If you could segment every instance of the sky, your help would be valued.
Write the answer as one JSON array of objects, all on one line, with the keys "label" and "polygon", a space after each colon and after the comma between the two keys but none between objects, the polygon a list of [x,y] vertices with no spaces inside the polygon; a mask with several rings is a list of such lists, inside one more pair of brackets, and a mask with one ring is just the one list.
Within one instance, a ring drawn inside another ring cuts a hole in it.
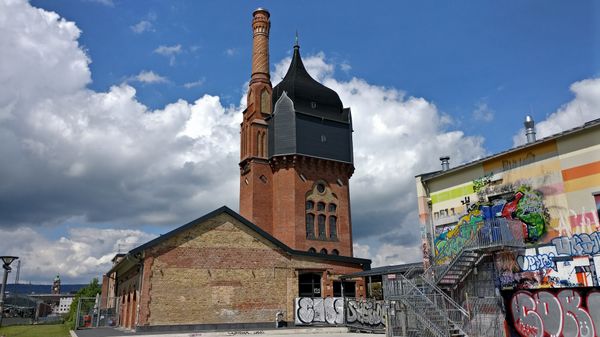
[{"label": "sky", "polygon": [[529,113],[537,123],[538,139],[600,117],[600,8],[591,1],[564,2],[552,1],[472,1],[450,2],[418,1],[304,1],[225,1],[0,0],[0,221],[1,255],[18,255],[21,261],[20,282],[49,283],[59,273],[64,283],[85,283],[109,270],[114,253],[126,251],[224,205],[237,211],[239,192],[239,128],[250,71],[252,39],[251,22],[253,9],[265,6],[271,13],[270,61],[273,85],[286,73],[297,31],[303,59],[311,75],[340,94],[344,106],[352,108],[356,170],[350,182],[355,256],[373,259],[373,267],[421,260],[414,175],[440,169],[439,156],[450,155],[452,166],[511,148],[524,142],[523,119]]}]

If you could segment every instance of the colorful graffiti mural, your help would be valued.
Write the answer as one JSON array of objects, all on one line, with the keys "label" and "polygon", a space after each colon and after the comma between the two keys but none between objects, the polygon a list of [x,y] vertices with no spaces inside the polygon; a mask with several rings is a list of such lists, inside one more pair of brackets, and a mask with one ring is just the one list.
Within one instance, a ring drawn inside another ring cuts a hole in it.
[{"label": "colorful graffiti mural", "polygon": [[[513,267],[511,273],[498,268],[501,288],[519,288],[523,289],[540,288],[583,287],[600,286],[600,276],[597,271],[600,271],[600,232],[596,231],[592,233],[582,233],[569,236],[561,236],[551,239],[550,243],[538,245],[527,249],[515,258],[517,268],[516,272]],[[594,279],[594,269],[597,273]]]},{"label": "colorful graffiti mural", "polygon": [[[527,185],[521,185],[512,192],[502,194],[501,196],[488,202],[478,202],[470,206],[468,213],[461,217],[456,225],[441,226],[434,241],[437,264],[444,264],[449,262],[475,234],[478,230],[485,226],[486,220],[502,218],[522,221],[525,242],[537,242],[546,231],[546,226],[549,221],[549,213],[544,205],[542,193],[533,189]],[[473,185],[480,189],[484,187],[489,182],[489,177],[482,182],[474,182]]]},{"label": "colorful graffiti mural", "polygon": [[518,291],[512,294],[506,294],[505,299],[510,310],[510,315],[507,320],[511,329],[519,335],[525,337],[563,336],[600,337],[600,292],[577,289],[566,289],[558,291],[543,290],[534,292],[526,291]]}]

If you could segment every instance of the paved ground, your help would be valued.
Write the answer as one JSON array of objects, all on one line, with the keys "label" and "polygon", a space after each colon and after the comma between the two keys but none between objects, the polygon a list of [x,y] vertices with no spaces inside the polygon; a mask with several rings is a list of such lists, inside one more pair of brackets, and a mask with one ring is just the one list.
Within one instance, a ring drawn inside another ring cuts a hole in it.
[{"label": "paved ground", "polygon": [[226,331],[210,332],[159,332],[151,333],[147,332],[141,333],[119,330],[112,328],[101,328],[82,330],[76,330],[74,337],[128,337],[132,336],[139,337],[145,336],[152,337],[252,337],[256,337],[260,336],[269,337],[289,337],[292,335],[302,337],[357,337],[358,333],[351,333],[345,328],[295,328],[271,330]]}]

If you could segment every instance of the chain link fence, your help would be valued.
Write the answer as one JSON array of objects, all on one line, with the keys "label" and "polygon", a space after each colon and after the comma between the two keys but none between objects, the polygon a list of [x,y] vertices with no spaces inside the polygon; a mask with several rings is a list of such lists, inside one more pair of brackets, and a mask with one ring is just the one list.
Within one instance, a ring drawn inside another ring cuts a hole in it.
[{"label": "chain link fence", "polygon": [[75,318],[75,328],[78,329],[102,327],[110,327],[118,325],[119,313],[119,305],[118,298],[111,297],[100,301],[100,296],[96,297],[80,297],[77,306],[77,312]]}]

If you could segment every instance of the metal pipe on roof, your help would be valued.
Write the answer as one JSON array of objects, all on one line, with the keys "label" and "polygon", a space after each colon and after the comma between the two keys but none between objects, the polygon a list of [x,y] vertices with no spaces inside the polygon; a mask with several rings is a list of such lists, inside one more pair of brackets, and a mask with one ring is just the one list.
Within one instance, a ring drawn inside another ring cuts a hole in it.
[{"label": "metal pipe on roof", "polygon": [[536,141],[535,123],[533,119],[529,114],[525,118],[524,124],[526,132],[527,142],[527,143],[531,143]]}]

